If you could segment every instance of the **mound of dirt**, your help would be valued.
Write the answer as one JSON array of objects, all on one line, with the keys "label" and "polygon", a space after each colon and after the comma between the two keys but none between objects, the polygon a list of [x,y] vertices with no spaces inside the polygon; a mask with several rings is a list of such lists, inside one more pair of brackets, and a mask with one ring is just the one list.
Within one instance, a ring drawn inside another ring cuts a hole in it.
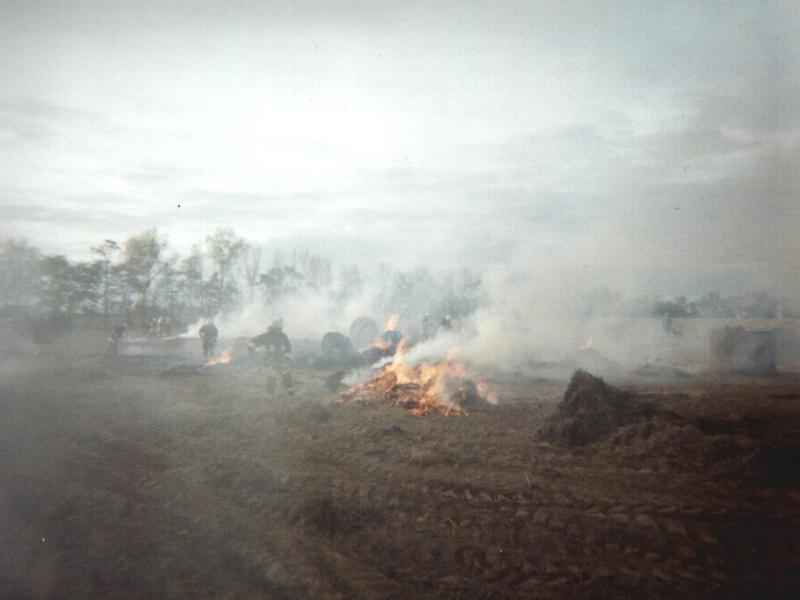
[{"label": "mound of dirt", "polygon": [[677,458],[689,456],[695,459],[703,454],[708,443],[708,437],[692,423],[679,423],[656,418],[642,422],[622,427],[615,431],[609,440],[610,445],[618,451],[641,456],[657,455],[668,458]]},{"label": "mound of dirt", "polygon": [[540,436],[549,441],[569,446],[580,446],[594,443],[607,438],[620,427],[650,420],[658,416],[664,419],[677,419],[677,415],[658,409],[654,404],[637,399],[627,392],[606,384],[604,380],[583,370],[578,370],[573,375],[557,411],[540,431]]}]

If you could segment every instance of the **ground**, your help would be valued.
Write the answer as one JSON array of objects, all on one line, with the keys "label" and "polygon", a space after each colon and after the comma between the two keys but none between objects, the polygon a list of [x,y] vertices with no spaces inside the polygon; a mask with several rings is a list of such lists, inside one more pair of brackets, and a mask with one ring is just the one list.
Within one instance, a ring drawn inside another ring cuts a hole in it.
[{"label": "ground", "polygon": [[108,358],[64,352],[25,358],[0,372],[0,474],[0,598],[601,598],[800,597],[800,487],[794,443],[800,430],[800,378],[789,375],[760,379],[687,378],[666,383],[631,380],[623,385],[689,419],[705,416],[730,425],[726,431],[630,427],[601,443],[570,448],[544,442],[536,433],[561,398],[567,382],[516,376],[495,377],[501,405],[477,409],[462,417],[414,417],[387,406],[338,406],[324,383],[331,371],[296,368],[297,391],[266,395],[264,368],[215,367],[200,374],[166,370],[170,359],[154,356]]}]

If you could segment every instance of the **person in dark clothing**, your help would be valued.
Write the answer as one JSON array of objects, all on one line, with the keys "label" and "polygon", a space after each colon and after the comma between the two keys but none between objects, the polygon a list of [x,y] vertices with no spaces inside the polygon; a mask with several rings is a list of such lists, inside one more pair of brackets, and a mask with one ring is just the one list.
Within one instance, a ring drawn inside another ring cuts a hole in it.
[{"label": "person in dark clothing", "polygon": [[283,330],[283,325],[281,321],[277,320],[271,324],[267,331],[251,339],[248,345],[248,349],[251,354],[254,354],[258,348],[264,348],[268,358],[281,361],[286,360],[292,351],[292,347],[288,337]]},{"label": "person in dark clothing", "polygon": [[293,378],[290,372],[292,347],[288,337],[283,330],[283,323],[280,319],[273,322],[266,332],[252,338],[248,344],[248,350],[251,356],[255,356],[258,348],[264,348],[267,370],[266,388],[268,397],[274,397],[279,385],[280,384],[290,396],[294,394],[295,387]]},{"label": "person in dark clothing", "polygon": [[119,352],[119,345],[121,340],[124,336],[126,332],[127,328],[124,323],[119,323],[112,328],[111,335],[109,339],[109,347],[110,351],[113,356],[117,356]]},{"label": "person in dark clothing", "polygon": [[387,355],[393,355],[395,354],[400,343],[403,339],[403,334],[397,330],[388,330],[383,332],[381,338],[386,346],[386,351]]},{"label": "person in dark clothing", "polygon": [[216,346],[219,334],[218,330],[213,321],[209,321],[202,326],[199,331],[199,335],[201,339],[204,356],[207,360],[214,353]]}]

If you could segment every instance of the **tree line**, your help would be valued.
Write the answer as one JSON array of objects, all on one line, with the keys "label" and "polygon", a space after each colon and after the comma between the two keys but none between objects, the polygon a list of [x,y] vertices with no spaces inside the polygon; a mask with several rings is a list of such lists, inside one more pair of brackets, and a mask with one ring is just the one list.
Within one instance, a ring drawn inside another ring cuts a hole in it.
[{"label": "tree line", "polygon": [[165,317],[178,325],[233,312],[245,304],[260,303],[272,307],[300,295],[323,295],[327,306],[341,306],[364,295],[369,287],[370,310],[377,314],[393,312],[419,316],[428,312],[466,316],[480,305],[480,279],[468,270],[452,273],[434,274],[424,268],[398,272],[383,263],[367,280],[358,265],[341,265],[335,273],[331,259],[308,251],[275,252],[268,266],[261,247],[247,241],[228,228],[219,228],[183,256],[171,249],[165,237],[157,229],[149,229],[121,241],[106,239],[91,247],[91,260],[74,261],[61,254],[47,255],[23,239],[0,239],[0,307],[25,307],[42,316],[68,318],[78,315],[92,315],[127,321],[132,327],[143,328],[154,318]]}]

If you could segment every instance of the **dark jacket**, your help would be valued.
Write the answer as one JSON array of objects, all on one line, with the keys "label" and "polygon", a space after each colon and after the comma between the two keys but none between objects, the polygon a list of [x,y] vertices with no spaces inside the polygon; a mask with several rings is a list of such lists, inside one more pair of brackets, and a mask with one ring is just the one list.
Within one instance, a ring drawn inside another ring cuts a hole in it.
[{"label": "dark jacket", "polygon": [[199,330],[199,334],[202,339],[211,341],[218,339],[218,330],[214,324],[207,323],[202,326]]},{"label": "dark jacket", "polygon": [[288,336],[280,329],[272,329],[251,339],[250,343],[254,347],[263,347],[268,351],[286,354],[291,353],[292,349]]}]

